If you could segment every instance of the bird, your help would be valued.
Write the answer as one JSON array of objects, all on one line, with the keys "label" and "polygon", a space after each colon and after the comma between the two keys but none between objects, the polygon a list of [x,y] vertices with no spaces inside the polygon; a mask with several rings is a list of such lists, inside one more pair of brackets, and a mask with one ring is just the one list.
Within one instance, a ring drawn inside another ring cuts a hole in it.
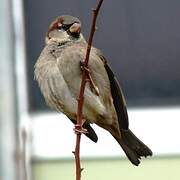
[{"label": "bird", "polygon": [[[53,109],[66,115],[74,125],[76,124],[78,99],[82,75],[83,63],[86,54],[86,50],[88,45],[84,37],[81,32],[82,25],[80,20],[76,17],[68,15],[62,15],[55,18],[49,26],[48,30],[45,36],[45,46],[39,56],[34,66],[34,75],[35,79],[38,83],[41,92],[48,106]],[[85,135],[94,142],[98,142],[98,136],[90,124],[94,124],[108,131],[115,139],[121,147],[132,164],[138,166],[142,157],[152,156],[152,150],[137,138],[129,128],[129,122],[125,99],[120,85],[107,60],[99,49],[92,47],[91,48],[87,73],[90,81],[87,81],[84,93],[83,116],[84,122],[83,127],[86,131]]]}]

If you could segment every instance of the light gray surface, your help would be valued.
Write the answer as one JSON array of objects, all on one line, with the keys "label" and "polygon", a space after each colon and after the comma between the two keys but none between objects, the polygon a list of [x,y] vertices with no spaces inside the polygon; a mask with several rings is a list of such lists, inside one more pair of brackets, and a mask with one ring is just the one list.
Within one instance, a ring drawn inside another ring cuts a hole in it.
[{"label": "light gray surface", "polygon": [[0,10],[0,20],[1,24],[0,29],[0,52],[1,56],[0,65],[0,117],[0,180],[16,180],[15,167],[15,140],[15,122],[16,118],[15,109],[15,88],[14,73],[13,69],[14,65],[13,52],[13,40],[12,36],[13,30],[12,24],[11,7],[10,0],[1,0],[0,5],[1,3]]}]

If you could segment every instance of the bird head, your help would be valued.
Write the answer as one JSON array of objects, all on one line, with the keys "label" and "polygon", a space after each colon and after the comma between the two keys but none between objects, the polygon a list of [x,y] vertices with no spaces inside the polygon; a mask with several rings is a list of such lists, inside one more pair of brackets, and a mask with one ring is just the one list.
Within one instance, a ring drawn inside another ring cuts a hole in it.
[{"label": "bird head", "polygon": [[46,34],[46,44],[49,40],[53,39],[59,42],[68,41],[75,41],[79,40],[83,38],[84,39],[81,33],[81,23],[79,19],[75,17],[68,15],[64,15],[56,18],[50,25],[47,33]]}]

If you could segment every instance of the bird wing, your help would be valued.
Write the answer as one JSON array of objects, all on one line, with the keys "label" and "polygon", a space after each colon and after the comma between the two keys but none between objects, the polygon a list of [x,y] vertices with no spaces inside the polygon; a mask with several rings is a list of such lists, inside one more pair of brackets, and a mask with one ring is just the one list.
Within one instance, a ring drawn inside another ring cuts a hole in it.
[{"label": "bird wing", "polygon": [[120,129],[128,129],[129,125],[129,123],[127,111],[126,104],[124,96],[122,92],[122,90],[119,83],[112,70],[110,66],[107,62],[107,61],[104,56],[100,55],[99,55],[101,59],[104,63],[104,66],[108,75],[110,83],[112,97],[113,99],[113,103],[115,107],[118,118],[119,125]]}]

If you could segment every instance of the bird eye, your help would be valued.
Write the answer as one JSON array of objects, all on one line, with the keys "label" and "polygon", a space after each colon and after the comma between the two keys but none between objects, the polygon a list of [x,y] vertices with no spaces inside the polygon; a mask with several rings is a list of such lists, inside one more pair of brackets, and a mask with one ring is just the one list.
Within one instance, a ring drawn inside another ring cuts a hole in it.
[{"label": "bird eye", "polygon": [[69,29],[70,25],[62,24],[60,24],[62,25],[57,28],[60,30],[68,31],[67,30]]},{"label": "bird eye", "polygon": [[62,24],[61,23],[57,23],[57,29],[60,30],[62,29]]}]

